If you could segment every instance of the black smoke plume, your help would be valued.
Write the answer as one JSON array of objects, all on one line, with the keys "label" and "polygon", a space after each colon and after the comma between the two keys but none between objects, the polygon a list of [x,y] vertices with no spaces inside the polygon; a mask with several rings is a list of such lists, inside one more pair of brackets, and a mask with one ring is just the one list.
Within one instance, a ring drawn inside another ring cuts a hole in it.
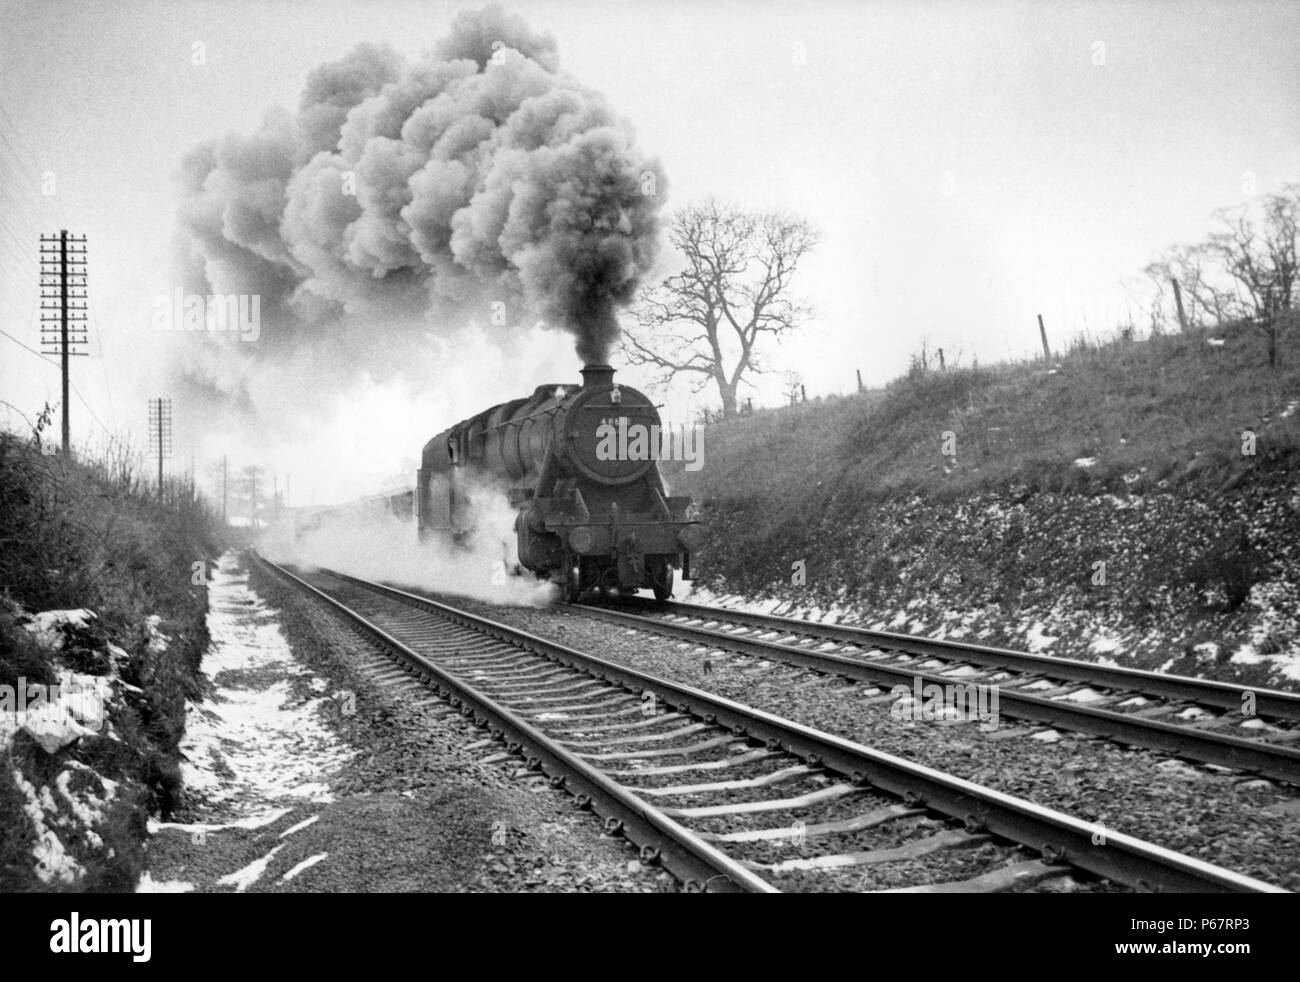
[{"label": "black smoke plume", "polygon": [[473,322],[499,332],[504,344],[511,330],[540,320],[573,333],[583,362],[605,361],[618,329],[616,310],[630,300],[655,256],[665,183],[659,164],[637,151],[630,127],[599,95],[560,71],[555,41],[495,6],[459,15],[430,55],[410,64],[386,46],[366,44],[310,73],[296,113],[272,109],[254,133],[204,142],[183,160],[179,245],[182,281],[187,293],[260,295],[262,327],[257,343],[245,345],[214,337],[205,345],[180,345],[184,372],[197,387],[244,404],[257,401],[250,376],[305,377],[334,384],[363,371],[378,379],[398,376],[412,352]]}]

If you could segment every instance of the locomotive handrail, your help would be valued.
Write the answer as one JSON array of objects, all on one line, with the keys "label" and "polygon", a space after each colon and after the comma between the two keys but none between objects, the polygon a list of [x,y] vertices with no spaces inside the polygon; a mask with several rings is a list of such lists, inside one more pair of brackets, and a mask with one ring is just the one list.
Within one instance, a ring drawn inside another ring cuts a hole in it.
[{"label": "locomotive handrail", "polygon": [[522,417],[512,417],[502,422],[485,427],[484,432],[505,427],[512,424],[520,424],[527,421],[548,415],[555,416],[560,410],[560,406],[556,405],[550,409],[544,410],[539,410]]}]

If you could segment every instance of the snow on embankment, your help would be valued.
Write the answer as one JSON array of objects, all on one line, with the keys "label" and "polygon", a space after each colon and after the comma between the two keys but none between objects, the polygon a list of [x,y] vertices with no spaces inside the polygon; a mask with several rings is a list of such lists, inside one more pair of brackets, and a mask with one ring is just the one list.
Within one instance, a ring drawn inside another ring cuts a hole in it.
[{"label": "snow on embankment", "polygon": [[[314,676],[295,660],[277,621],[277,613],[249,588],[248,575],[231,553],[221,558],[209,584],[208,630],[212,642],[201,667],[212,684],[210,699],[188,705],[181,771],[194,822],[150,822],[150,831],[157,834],[171,830],[186,833],[203,842],[208,833],[232,829],[257,829],[274,822],[299,804],[332,802],[328,780],[352,755],[325,723],[322,713],[338,711],[323,679]],[[243,891],[262,875],[270,855],[217,881]],[[181,881],[159,883],[147,878],[141,881],[140,890],[187,890],[192,885]]]},{"label": "snow on embankment", "polygon": [[956,501],[918,495],[863,503],[853,512],[819,524],[791,523],[780,546],[772,536],[759,541],[747,508],[720,499],[710,513],[712,548],[698,563],[703,580],[688,596],[693,602],[751,606],[766,612],[860,624],[877,629],[961,640],[1274,687],[1295,688],[1300,681],[1300,496],[1286,474],[1269,472],[1229,493],[1159,486],[1142,493],[1031,492],[1027,487],[976,492]]},{"label": "snow on embankment", "polygon": [[[93,763],[101,756],[110,761],[121,752],[106,744],[122,743],[109,715],[110,705],[125,692],[141,693],[122,679],[120,670],[129,657],[126,651],[102,638],[93,610],[50,610],[15,617],[48,668],[44,679],[20,676],[12,683],[0,685],[0,770],[12,789],[1,807],[0,833],[7,842],[0,870],[0,889],[26,887],[58,889],[85,885],[90,867],[99,868],[92,885],[111,886],[116,849],[123,847],[119,834],[108,828],[110,810],[134,807],[122,790],[122,782],[101,774]],[[22,640],[10,637],[5,640],[17,646]],[[75,670],[87,667],[98,669],[96,673]]]}]

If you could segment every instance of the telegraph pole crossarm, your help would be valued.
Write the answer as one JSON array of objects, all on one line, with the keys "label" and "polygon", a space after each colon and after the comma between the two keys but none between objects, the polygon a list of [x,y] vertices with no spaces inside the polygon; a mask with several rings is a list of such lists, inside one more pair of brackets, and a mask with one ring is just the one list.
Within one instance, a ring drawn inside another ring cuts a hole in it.
[{"label": "telegraph pole crossarm", "polygon": [[56,235],[42,235],[40,241],[40,309],[42,354],[59,355],[62,380],[62,453],[70,456],[69,375],[69,358],[88,354],[77,347],[87,344],[86,240],[84,235],[78,237],[62,230]]},{"label": "telegraph pole crossarm", "polygon": [[163,461],[172,454],[172,407],[170,398],[151,398],[149,402],[149,427],[151,452],[155,452],[157,456],[158,476],[158,498],[160,504],[163,500],[164,485]]}]

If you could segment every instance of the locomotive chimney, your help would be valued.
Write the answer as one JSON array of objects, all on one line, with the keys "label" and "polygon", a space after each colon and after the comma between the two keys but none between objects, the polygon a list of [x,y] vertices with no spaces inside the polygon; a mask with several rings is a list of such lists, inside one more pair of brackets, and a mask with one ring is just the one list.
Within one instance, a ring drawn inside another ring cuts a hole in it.
[{"label": "locomotive chimney", "polygon": [[605,364],[591,364],[584,367],[581,371],[584,380],[583,387],[590,388],[612,384],[614,373],[612,366]]}]

